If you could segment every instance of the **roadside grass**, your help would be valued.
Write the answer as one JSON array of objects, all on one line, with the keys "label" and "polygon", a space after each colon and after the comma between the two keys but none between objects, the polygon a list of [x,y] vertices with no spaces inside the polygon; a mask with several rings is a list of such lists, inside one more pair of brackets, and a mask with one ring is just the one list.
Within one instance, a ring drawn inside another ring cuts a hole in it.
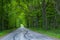
[{"label": "roadside grass", "polygon": [[39,33],[50,37],[53,38],[55,38],[60,39],[60,30],[46,30],[33,28],[28,28],[31,30]]},{"label": "roadside grass", "polygon": [[1,32],[0,33],[0,37],[2,37],[15,30],[17,28],[13,28],[15,29],[5,30]]}]

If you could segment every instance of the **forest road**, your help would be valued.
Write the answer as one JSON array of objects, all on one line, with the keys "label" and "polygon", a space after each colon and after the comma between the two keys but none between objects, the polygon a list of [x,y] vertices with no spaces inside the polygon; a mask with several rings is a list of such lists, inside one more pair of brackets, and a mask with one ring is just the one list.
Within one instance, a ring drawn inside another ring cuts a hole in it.
[{"label": "forest road", "polygon": [[54,39],[49,37],[42,34],[37,33],[29,30],[30,29],[24,28],[18,28],[18,29],[9,34],[1,39],[0,40],[56,40]]}]

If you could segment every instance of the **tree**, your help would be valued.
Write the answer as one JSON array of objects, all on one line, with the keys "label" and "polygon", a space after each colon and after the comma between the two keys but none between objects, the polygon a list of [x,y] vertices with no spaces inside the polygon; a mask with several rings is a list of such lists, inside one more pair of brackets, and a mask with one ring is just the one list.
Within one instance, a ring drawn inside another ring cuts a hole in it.
[{"label": "tree", "polygon": [[47,27],[45,28],[48,29],[47,25],[47,21],[46,12],[46,0],[43,0],[42,3],[42,11],[43,23],[43,28]]}]

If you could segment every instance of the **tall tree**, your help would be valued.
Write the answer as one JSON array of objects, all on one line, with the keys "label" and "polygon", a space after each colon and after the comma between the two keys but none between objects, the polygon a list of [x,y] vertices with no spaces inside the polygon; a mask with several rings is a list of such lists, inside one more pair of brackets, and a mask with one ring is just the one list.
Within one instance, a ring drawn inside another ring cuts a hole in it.
[{"label": "tall tree", "polygon": [[44,28],[48,29],[47,22],[46,10],[46,0],[42,0],[42,12],[43,24],[43,28]]}]

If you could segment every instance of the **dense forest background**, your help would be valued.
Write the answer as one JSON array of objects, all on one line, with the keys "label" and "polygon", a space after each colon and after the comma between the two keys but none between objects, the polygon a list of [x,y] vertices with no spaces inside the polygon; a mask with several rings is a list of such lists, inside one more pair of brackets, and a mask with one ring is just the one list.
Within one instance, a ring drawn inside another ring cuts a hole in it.
[{"label": "dense forest background", "polygon": [[[26,26],[24,27],[31,28],[41,29],[48,30],[56,30],[60,29],[60,0],[0,0],[0,31],[2,31],[6,30],[20,27],[20,24],[24,24]],[[60,34],[60,31],[56,31],[59,32]]]}]

